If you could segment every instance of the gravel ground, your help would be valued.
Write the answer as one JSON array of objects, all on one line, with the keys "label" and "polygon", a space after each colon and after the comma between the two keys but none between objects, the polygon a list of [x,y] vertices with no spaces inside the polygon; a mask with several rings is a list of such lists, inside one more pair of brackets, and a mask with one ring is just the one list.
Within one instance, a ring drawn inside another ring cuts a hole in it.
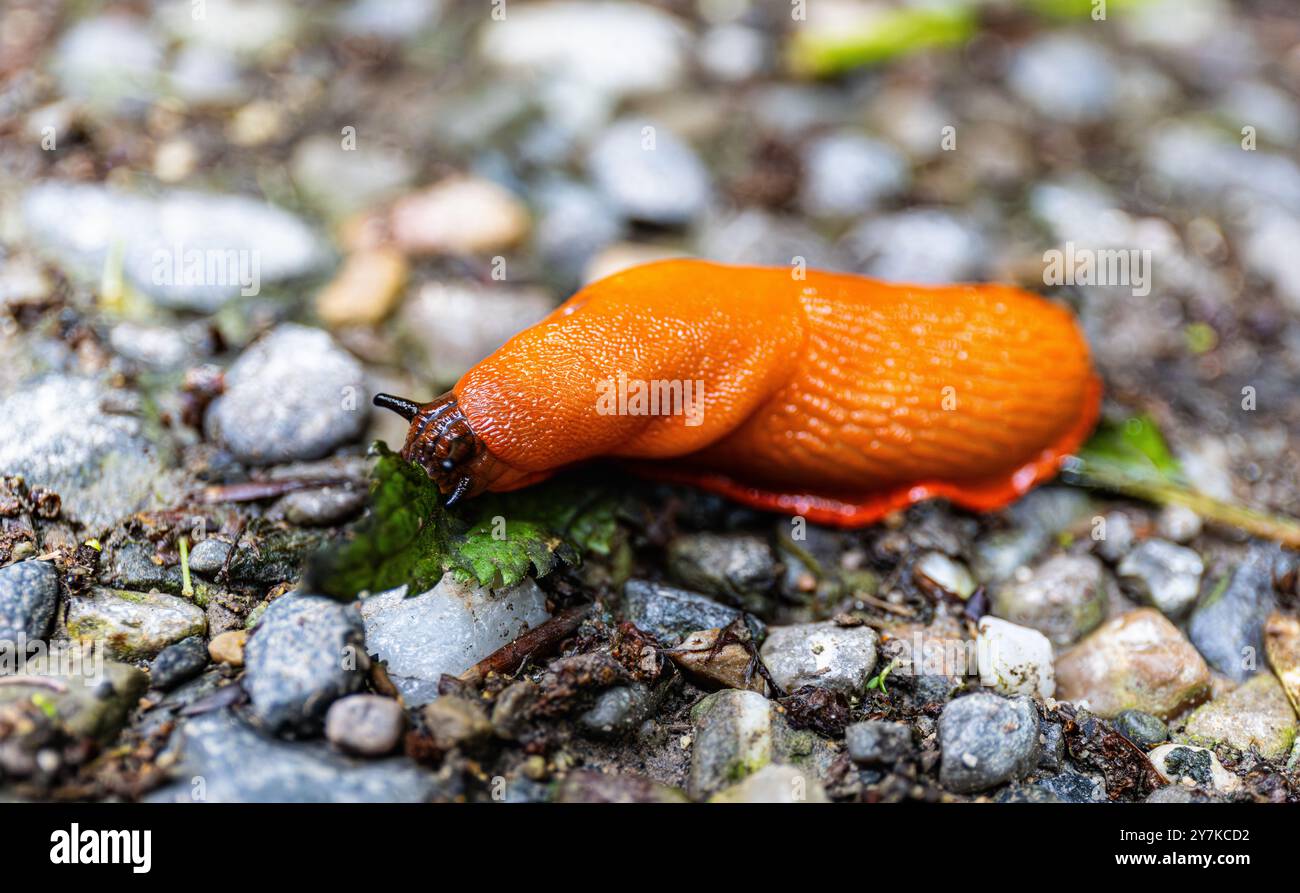
[{"label": "gravel ground", "polygon": [[[644,260],[688,254],[737,263],[808,265],[904,281],[1001,280],[1052,295],[1077,311],[1107,387],[1107,419],[1150,418],[1199,491],[1280,514],[1300,514],[1300,108],[1300,22],[1287,2],[1132,0],[1098,22],[1065,2],[956,4],[959,35],[928,48],[903,29],[884,42],[861,21],[891,3],[823,0],[796,22],[786,2],[521,2],[358,1],[300,6],[283,2],[142,3],[7,3],[0,34],[0,799],[279,801],[1107,801],[1300,801],[1300,559],[1295,551],[1184,509],[1054,483],[989,516],[926,503],[852,533],[799,525],[684,488],[614,478],[626,502],[609,549],[510,587],[485,588],[449,574],[426,592],[387,591],[348,604],[300,585],[305,558],[339,549],[367,510],[368,444],[401,444],[405,423],[369,407],[377,391],[430,396],[586,282]],[[1126,276],[1051,278],[1052,253],[1124,252]],[[825,48],[860,33],[860,66]],[[580,471],[564,480],[577,503],[590,479]]]}]

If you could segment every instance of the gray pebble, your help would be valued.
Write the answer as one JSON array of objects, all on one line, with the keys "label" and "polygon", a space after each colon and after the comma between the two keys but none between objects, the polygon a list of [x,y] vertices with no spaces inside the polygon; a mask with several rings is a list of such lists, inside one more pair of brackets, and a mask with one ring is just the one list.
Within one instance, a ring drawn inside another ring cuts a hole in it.
[{"label": "gray pebble", "polygon": [[679,225],[688,222],[700,213],[708,202],[711,190],[708,171],[692,149],[666,127],[641,120],[624,120],[613,125],[597,140],[589,155],[588,168],[593,182],[615,207],[630,219],[662,225]]},{"label": "gray pebble", "polygon": [[59,588],[57,571],[52,562],[32,560],[16,563],[0,569],[0,642],[16,642],[20,634],[30,641],[43,640],[48,632],[58,604]]},{"label": "gray pebble", "polygon": [[153,661],[150,667],[150,686],[163,691],[168,691],[198,675],[209,664],[209,654],[206,640],[201,636],[192,636],[163,649]]},{"label": "gray pebble", "polygon": [[851,695],[861,694],[876,663],[878,635],[867,626],[842,627],[832,622],[820,622],[772,628],[761,650],[761,657],[775,682],[787,692],[805,685],[815,685],[838,690]]},{"label": "gray pebble", "polygon": [[1174,618],[1181,616],[1197,599],[1204,566],[1200,555],[1193,550],[1159,539],[1150,539],[1139,545],[1122,560],[1117,569],[1120,580],[1144,602],[1155,607],[1167,616]]},{"label": "gray pebble", "polygon": [[952,701],[944,709],[939,720],[939,738],[942,751],[940,778],[944,787],[957,793],[973,793],[1025,776],[1036,765],[1039,749],[1039,718],[1032,701],[1024,696],[1008,699],[988,693],[976,693]]},{"label": "gray pebble", "polygon": [[1126,710],[1115,716],[1115,725],[1120,734],[1135,744],[1145,749],[1150,749],[1168,740],[1169,735],[1167,725],[1156,716],[1137,710]]},{"label": "gray pebble", "polygon": [[329,741],[345,751],[366,756],[381,756],[392,752],[401,737],[405,723],[405,715],[400,703],[394,699],[364,693],[345,696],[331,704],[326,716],[325,735]]},{"label": "gray pebble", "polygon": [[905,724],[878,720],[853,723],[846,728],[846,741],[849,754],[854,762],[866,765],[889,765],[909,757],[913,751],[911,729]]}]

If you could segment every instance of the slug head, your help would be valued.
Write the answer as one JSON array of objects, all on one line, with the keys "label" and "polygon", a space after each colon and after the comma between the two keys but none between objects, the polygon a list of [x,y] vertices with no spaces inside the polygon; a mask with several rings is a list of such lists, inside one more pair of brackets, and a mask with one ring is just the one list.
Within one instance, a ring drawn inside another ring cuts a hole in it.
[{"label": "slug head", "polygon": [[463,498],[475,496],[487,489],[503,470],[497,460],[474,432],[458,406],[455,393],[450,391],[430,402],[423,404],[386,394],[377,394],[373,400],[375,405],[396,412],[411,423],[401,456],[423,467],[442,493],[450,495],[445,505],[451,506]]}]

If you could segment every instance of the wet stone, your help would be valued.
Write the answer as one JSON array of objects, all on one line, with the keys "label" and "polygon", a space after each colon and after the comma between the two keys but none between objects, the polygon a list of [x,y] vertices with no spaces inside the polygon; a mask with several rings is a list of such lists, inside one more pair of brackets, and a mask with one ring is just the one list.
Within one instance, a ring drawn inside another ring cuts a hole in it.
[{"label": "wet stone", "polygon": [[164,648],[153,661],[150,667],[150,679],[151,687],[165,691],[170,690],[196,676],[204,670],[209,663],[208,647],[202,636],[195,635]]},{"label": "wet stone", "polygon": [[216,574],[222,569],[233,546],[227,542],[213,538],[207,538],[194,545],[190,552],[189,561],[191,571],[201,574],[211,576]]},{"label": "wet stone", "polygon": [[31,560],[18,562],[0,569],[0,643],[16,642],[21,635],[30,641],[43,640],[48,632],[57,607],[59,594],[58,573],[53,563],[47,561]]},{"label": "wet stone", "polygon": [[1237,790],[1242,786],[1240,780],[1225,769],[1212,751],[1202,747],[1172,743],[1162,745],[1149,752],[1148,757],[1156,771],[1164,780],[1172,784],[1181,784],[1227,794]]},{"label": "wet stone", "polygon": [[906,158],[891,146],[856,133],[845,132],[819,137],[809,145],[803,160],[805,179],[800,200],[804,209],[812,216],[834,218],[855,217],[873,209],[886,199],[906,189],[909,178]]},{"label": "wet stone", "polygon": [[273,734],[291,736],[313,736],[321,731],[327,709],[334,700],[361,688],[368,665],[362,624],[355,608],[323,597],[293,593],[277,599],[267,608],[246,647],[244,685],[250,696],[252,713],[257,722]]},{"label": "wet stone", "polygon": [[711,190],[709,173],[693,150],[666,127],[640,120],[629,119],[614,124],[597,140],[588,157],[588,168],[592,181],[606,198],[628,218],[649,223],[670,226],[684,224],[698,215],[708,202]]},{"label": "wet stone", "polygon": [[616,738],[635,730],[653,711],[655,703],[650,691],[645,686],[639,685],[613,687],[598,695],[593,706],[578,717],[577,724],[584,732],[595,737]]},{"label": "wet stone", "polygon": [[362,366],[321,330],[285,322],[246,350],[225,374],[226,390],[210,407],[205,421],[208,435],[224,443],[237,458],[251,464],[273,464],[319,458],[363,433],[370,412]]},{"label": "wet stone", "polygon": [[829,802],[819,780],[794,766],[770,764],[763,767],[736,784],[719,792],[709,799],[712,803],[795,803],[800,802],[825,803]]},{"label": "wet stone", "polygon": [[944,787],[957,793],[973,793],[1025,776],[1037,764],[1039,741],[1039,718],[1031,700],[1025,697],[1010,699],[987,693],[975,693],[952,701],[944,708],[939,721],[939,739],[942,752],[940,779]]},{"label": "wet stone", "polygon": [[49,656],[35,656],[24,665],[25,675],[45,679],[55,684],[54,690],[45,685],[9,684],[0,687],[0,704],[30,701],[34,697],[47,699],[49,710],[59,726],[75,737],[89,737],[103,742],[111,739],[122,727],[148,685],[147,674],[133,666],[110,660],[102,661],[103,677],[96,672],[100,666],[94,653],[88,650],[76,657],[70,666],[61,666],[62,660],[51,661]]}]

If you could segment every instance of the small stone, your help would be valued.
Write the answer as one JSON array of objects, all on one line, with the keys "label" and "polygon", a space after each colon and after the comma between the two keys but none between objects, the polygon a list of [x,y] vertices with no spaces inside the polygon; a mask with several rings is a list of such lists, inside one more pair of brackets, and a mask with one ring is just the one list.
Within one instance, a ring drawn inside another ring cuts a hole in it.
[{"label": "small stone", "polygon": [[286,322],[244,351],[225,376],[226,390],[207,411],[206,426],[209,436],[223,442],[240,461],[261,465],[320,458],[346,442],[361,436],[369,415],[364,370],[352,356],[336,345],[327,332]]},{"label": "small stone", "polygon": [[153,661],[150,667],[150,687],[164,691],[168,691],[196,676],[207,667],[209,658],[208,647],[201,636],[192,636],[163,649]]},{"label": "small stone", "polygon": [[850,695],[861,694],[876,663],[878,635],[869,627],[841,627],[832,622],[819,622],[772,628],[761,650],[761,657],[777,685],[788,692],[805,685],[817,685],[832,688]]},{"label": "small stone", "polygon": [[703,210],[710,197],[711,189],[708,170],[691,148],[666,127],[641,120],[625,120],[612,125],[596,142],[588,156],[588,169],[593,183],[614,206],[630,219],[666,226],[680,225],[689,222]]},{"label": "small stone", "polygon": [[1167,616],[1175,618],[1186,612],[1196,601],[1204,568],[1202,559],[1195,551],[1160,539],[1149,539],[1130,552],[1120,563],[1117,570],[1121,581],[1143,601],[1154,606]]},{"label": "small stone", "polygon": [[422,714],[426,728],[435,745],[442,750],[449,750],[456,747],[471,748],[486,741],[492,734],[492,726],[483,707],[476,702],[454,695],[446,695],[423,707]]},{"label": "small stone", "polygon": [[412,184],[416,169],[405,153],[392,146],[382,146],[362,137],[352,147],[345,147],[341,136],[319,134],[306,138],[295,147],[290,164],[291,175],[296,186],[314,204],[336,218],[364,211],[398,195]]},{"label": "small stone", "polygon": [[534,232],[534,240],[538,251],[565,281],[578,282],[591,259],[624,236],[624,223],[609,202],[593,189],[575,182],[555,180],[545,182],[533,191],[532,197],[539,207],[539,220]]},{"label": "small stone", "polygon": [[1265,649],[1269,664],[1275,672],[1295,711],[1300,714],[1300,619],[1275,612],[1268,619],[1264,628]]},{"label": "small stone", "polygon": [[439,680],[443,674],[458,675],[505,644],[549,619],[545,595],[530,577],[514,587],[495,591],[460,583],[449,573],[430,591],[408,598],[404,588],[374,595],[360,602],[367,647],[387,664],[388,674],[408,704],[418,706],[437,698]]},{"label": "small stone", "polygon": [[1124,710],[1135,709],[1166,719],[1204,700],[1209,694],[1209,670],[1202,658],[1174,625],[1156,610],[1144,608],[1114,618],[1056,661],[1057,699],[1075,702],[1086,702],[1093,713],[1106,718],[1114,717]]},{"label": "small stone", "polygon": [[1008,76],[1010,88],[1044,116],[1069,123],[1083,123],[1098,120],[1110,113],[1118,93],[1115,63],[1097,43],[1068,35],[1051,34],[1035,39],[1021,48],[1012,61]]},{"label": "small stone", "polygon": [[742,82],[757,76],[766,66],[769,54],[766,37],[759,30],[737,24],[723,24],[709,29],[701,38],[698,49],[700,65],[715,80],[730,83]]},{"label": "small stone", "polygon": [[965,565],[940,552],[932,551],[924,554],[913,564],[913,573],[920,575],[936,587],[964,599],[969,598],[978,585],[969,570]]},{"label": "small stone", "polygon": [[914,750],[911,730],[906,724],[879,720],[874,720],[850,724],[845,732],[848,751],[852,760],[859,764],[876,766],[891,765],[912,756]]},{"label": "small stone", "polygon": [[154,592],[144,593],[96,587],[89,596],[74,596],[69,602],[66,624],[69,636],[78,639],[103,642],[108,653],[115,658],[129,661],[152,658],[168,646],[191,636],[202,635],[206,630],[206,617],[204,611],[186,599]]},{"label": "small stone", "polygon": [[624,614],[637,628],[654,636],[664,645],[678,644],[689,634],[697,630],[726,627],[738,618],[743,617],[757,639],[765,635],[766,628],[757,618],[700,594],[645,580],[631,579],[624,586]]},{"label": "small stone", "polygon": [[1067,764],[1064,732],[1060,724],[1044,720],[1040,725],[1040,751],[1037,768],[1051,772],[1061,772]]},{"label": "small stone", "polygon": [[751,611],[761,611],[768,605],[778,577],[778,566],[771,548],[763,537],[745,534],[720,534],[698,533],[675,537],[667,547],[667,560],[670,574],[686,587]]},{"label": "small stone", "polygon": [[761,694],[767,694],[767,686],[761,675],[753,670],[752,652],[742,644],[734,642],[718,648],[715,641],[724,630],[715,628],[691,633],[680,644],[664,653],[679,667],[697,679],[718,686],[753,690]]},{"label": "small stone", "polygon": [[1158,774],[1167,782],[1208,789],[1221,793],[1232,793],[1241,787],[1241,780],[1226,770],[1212,751],[1202,747],[1172,743],[1159,746],[1146,755]]},{"label": "small stone", "polygon": [[993,617],[986,616],[979,621],[979,634],[977,640],[977,656],[982,684],[1008,696],[1021,694],[1050,699],[1056,689],[1052,646],[1049,640],[1039,632]]},{"label": "small stone", "polygon": [[77,278],[98,285],[108,262],[120,252],[122,275],[130,284],[164,306],[212,313],[236,298],[257,295],[266,285],[299,278],[319,270],[330,256],[319,236],[299,218],[276,206],[246,196],[175,190],[153,197],[94,184],[47,181],[30,188],[22,199],[22,218],[35,245]]},{"label": "small stone", "polygon": [[226,664],[237,667],[244,665],[244,651],[249,635],[248,630],[229,630],[216,636],[208,643],[208,654],[214,662]]},{"label": "small stone", "polygon": [[324,597],[292,593],[273,601],[263,614],[245,649],[246,670],[242,681],[251,698],[251,712],[261,726],[276,735],[309,737],[321,732],[326,710],[335,699],[361,688],[368,665],[362,624],[355,608]]},{"label": "small stone", "polygon": [[1281,552],[1275,547],[1253,546],[1242,561],[1233,571],[1226,588],[1214,592],[1196,607],[1187,624],[1188,636],[1197,649],[1214,669],[1236,682],[1243,681],[1255,672],[1258,665],[1257,656],[1264,650],[1262,627],[1277,601],[1273,593],[1273,566],[1275,558]]},{"label": "small stone", "polygon": [[327,739],[342,750],[364,756],[381,756],[391,753],[398,744],[405,725],[405,715],[400,703],[393,699],[371,694],[355,694],[343,697],[332,704],[326,714],[325,733]]},{"label": "small stone", "polygon": [[1039,717],[1032,701],[1024,696],[1010,699],[987,693],[975,693],[952,701],[944,708],[939,720],[939,743],[942,751],[940,777],[943,787],[958,793],[972,793],[1024,777],[1033,769],[1037,761],[1039,744]]},{"label": "small stone", "polygon": [[522,679],[507,686],[495,699],[491,715],[491,722],[496,736],[506,740],[516,740],[527,726],[531,709],[538,699],[539,691],[537,684],[528,679]]},{"label": "small stone", "polygon": [[389,229],[396,245],[404,251],[415,254],[474,254],[502,250],[519,242],[529,230],[530,219],[527,209],[511,192],[493,182],[475,177],[454,176],[396,202],[390,212]]},{"label": "small stone", "polygon": [[276,503],[274,509],[291,523],[306,527],[331,526],[339,524],[357,515],[364,509],[369,497],[365,487],[346,484],[341,486],[312,487],[287,494]]},{"label": "small stone", "polygon": [[1036,567],[1026,579],[1009,582],[997,588],[992,601],[993,615],[1039,631],[1058,647],[1071,644],[1099,625],[1104,618],[1106,606],[1106,596],[1102,565],[1093,556],[1061,554],[1053,557]]},{"label": "small stone", "polygon": [[673,803],[688,802],[685,792],[660,784],[642,776],[622,771],[606,773],[590,770],[576,769],[569,772],[557,787],[554,800],[559,803]]},{"label": "small stone", "polygon": [[1266,759],[1279,759],[1289,752],[1297,737],[1296,715],[1281,685],[1271,673],[1261,672],[1234,690],[1201,706],[1187,719],[1181,741],[1211,747],[1222,743],[1244,753],[1254,748]]},{"label": "small stone", "polygon": [[1200,534],[1203,524],[1201,517],[1191,509],[1180,505],[1169,504],[1162,507],[1157,517],[1157,532],[1163,537],[1175,543],[1184,544],[1190,541]]},{"label": "small stone", "polygon": [[49,64],[50,70],[57,77],[62,95],[88,100],[105,109],[119,109],[150,102],[161,85],[163,48],[155,35],[142,19],[129,16],[109,14],[83,19],[72,24],[59,39]]},{"label": "small stone", "polygon": [[1131,549],[1136,538],[1132,522],[1127,515],[1121,512],[1109,512],[1104,517],[1104,535],[1094,541],[1094,549],[1105,560],[1113,564],[1122,560]]},{"label": "small stone", "polygon": [[53,562],[37,560],[19,561],[0,569],[0,642],[16,643],[21,635],[31,643],[44,639],[48,632],[58,604],[59,593],[58,574]]},{"label": "small stone", "polygon": [[[1013,524],[1008,528],[986,535],[976,541],[972,567],[978,579],[989,583],[1000,583],[1022,573],[1021,568],[1028,564],[1060,535],[1094,514],[1089,498],[1076,489],[1049,485],[1031,491],[1006,510]],[[1054,644],[1061,645],[1048,630],[1040,630],[1053,639]],[[1008,616],[1014,622],[1024,622]],[[1084,569],[1077,566],[1076,572]]]},{"label": "small stone", "polygon": [[377,247],[355,252],[348,257],[335,277],[316,297],[316,311],[326,325],[335,329],[350,326],[371,326],[379,324],[395,309],[401,299],[408,272],[408,265],[404,256],[393,248]]},{"label": "small stone", "polygon": [[694,728],[692,755],[688,790],[693,798],[706,797],[759,770],[771,761],[773,749],[772,716],[770,702],[760,694],[743,690],[727,689],[705,697],[691,711]]},{"label": "small stone", "polygon": [[805,211],[815,217],[840,218],[856,217],[874,209],[884,200],[900,193],[907,187],[909,176],[906,158],[891,146],[856,133],[836,133],[817,138],[811,142],[805,152],[803,162],[805,178],[800,197],[801,204]]},{"label": "small stone", "polygon": [[1040,781],[1034,786],[1056,798],[1057,802],[1074,803],[1094,803],[1107,802],[1106,790],[1102,781],[1074,771],[1064,771]]},{"label": "small stone", "polygon": [[189,565],[192,572],[210,576],[219,572],[225,565],[228,556],[233,546],[227,542],[209,537],[198,542],[191,550],[189,556]]},{"label": "small stone", "polygon": [[1120,734],[1143,749],[1150,749],[1168,740],[1169,735],[1167,725],[1156,716],[1137,710],[1123,710],[1115,717],[1115,725]]},{"label": "small stone", "polygon": [[796,803],[800,802],[825,803],[829,801],[819,781],[794,766],[769,764],[758,770],[738,783],[712,796],[709,801],[715,803]]},{"label": "small stone", "polygon": [[577,724],[585,733],[600,738],[617,738],[637,729],[652,712],[655,702],[649,690],[645,686],[639,685],[619,686],[607,689],[598,696],[593,706],[578,717]]},{"label": "small stone", "polygon": [[492,26],[480,29],[479,53],[490,63],[537,80],[553,80],[581,85],[591,91],[612,97],[666,91],[682,81],[687,73],[690,32],[679,18],[643,3],[547,2],[523,5]]}]

